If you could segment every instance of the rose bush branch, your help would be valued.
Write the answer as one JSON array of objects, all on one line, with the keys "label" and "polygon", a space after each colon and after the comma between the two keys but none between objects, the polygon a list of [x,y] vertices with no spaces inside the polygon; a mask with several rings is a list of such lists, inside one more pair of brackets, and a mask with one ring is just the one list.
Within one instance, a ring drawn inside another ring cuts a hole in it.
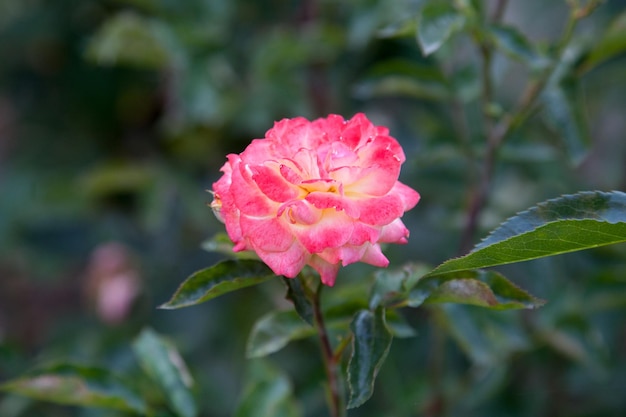
[{"label": "rose bush branch", "polygon": [[[582,6],[576,1],[569,1],[571,9],[561,37],[557,42],[550,64],[542,70],[536,78],[530,80],[513,110],[502,116],[495,124],[492,120],[491,107],[493,103],[493,83],[491,71],[492,52],[494,47],[493,42],[485,39],[484,35],[478,35],[474,34],[473,38],[481,52],[482,60],[482,90],[483,123],[486,142],[484,158],[477,181],[472,189],[464,228],[461,236],[459,253],[465,253],[470,249],[477,229],[480,215],[488,200],[498,151],[507,138],[527,121],[534,112],[539,98],[553,77],[562,62],[564,53],[570,43],[577,25],[580,20],[586,17],[599,5],[601,1],[592,0]],[[500,19],[503,15],[506,2],[500,2],[492,18]]]}]

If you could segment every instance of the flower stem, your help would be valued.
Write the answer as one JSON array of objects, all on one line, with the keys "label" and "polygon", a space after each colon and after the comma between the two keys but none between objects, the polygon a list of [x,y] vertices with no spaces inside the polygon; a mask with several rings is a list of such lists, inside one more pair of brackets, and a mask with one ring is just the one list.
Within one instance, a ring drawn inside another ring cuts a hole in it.
[{"label": "flower stem", "polygon": [[339,377],[338,357],[334,355],[325,325],[320,303],[320,297],[323,284],[320,283],[317,290],[314,295],[313,300],[314,321],[320,342],[322,354],[328,385],[328,396],[330,417],[345,417],[345,408],[343,402],[343,397]]}]

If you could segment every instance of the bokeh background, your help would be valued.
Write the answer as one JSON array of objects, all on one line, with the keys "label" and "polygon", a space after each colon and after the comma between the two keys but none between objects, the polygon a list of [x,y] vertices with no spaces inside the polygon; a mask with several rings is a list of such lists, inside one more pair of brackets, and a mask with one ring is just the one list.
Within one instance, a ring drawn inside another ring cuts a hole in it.
[{"label": "bokeh background", "polygon": [[[246,338],[257,317],[284,303],[282,282],[269,282],[189,309],[166,311],[157,309],[191,272],[223,259],[224,255],[203,249],[203,242],[224,230],[206,205],[227,153],[239,152],[283,117],[367,114],[375,123],[386,125],[405,148],[407,159],[400,179],[420,192],[423,201],[404,218],[411,231],[410,245],[386,248],[393,266],[412,260],[434,265],[458,253],[473,171],[459,137],[480,151],[478,96],[480,81],[478,53],[467,37],[459,36],[434,57],[423,57],[410,27],[422,2],[415,0],[280,1],[276,0],[0,0],[0,383],[39,364],[59,360],[103,366],[127,375],[140,372],[129,345],[141,328],[149,325],[175,342],[195,378],[203,416],[231,416],[244,387]],[[378,379],[374,398],[349,416],[626,416],[626,246],[611,247],[501,268],[512,279],[549,303],[533,312],[497,313],[451,306],[444,316],[422,308],[405,314],[418,331],[416,338],[396,340]],[[617,54],[581,74],[579,121],[591,141],[586,156],[578,162],[568,157],[556,128],[538,114],[504,146],[499,155],[491,198],[481,217],[479,238],[509,216],[548,198],[583,190],[626,190],[626,54]],[[322,370],[315,340],[303,340],[268,358],[289,375],[305,416],[324,416]],[[565,0],[510,2],[503,18],[540,46],[560,37],[568,10]],[[114,416],[115,412],[55,405],[0,393],[0,417],[49,416]],[[503,55],[496,56],[496,98],[506,108],[516,101],[529,72]],[[576,41],[589,46],[626,7],[622,0],[608,0],[577,28]],[[343,269],[337,284],[341,289],[342,276],[368,276],[374,269],[356,265]],[[456,99],[450,100],[442,86],[453,89]]]}]

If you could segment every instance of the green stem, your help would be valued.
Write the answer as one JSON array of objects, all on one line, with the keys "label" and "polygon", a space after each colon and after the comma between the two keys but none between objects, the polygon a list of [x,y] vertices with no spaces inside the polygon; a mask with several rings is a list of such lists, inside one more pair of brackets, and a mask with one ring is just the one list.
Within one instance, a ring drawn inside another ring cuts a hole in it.
[{"label": "green stem", "polygon": [[328,386],[330,417],[345,417],[345,408],[343,402],[343,397],[339,380],[339,357],[334,355],[328,336],[327,329],[326,329],[320,303],[321,291],[324,285],[320,283],[317,290],[314,294],[312,301],[314,314],[314,320],[321,346],[321,351],[327,378]]}]

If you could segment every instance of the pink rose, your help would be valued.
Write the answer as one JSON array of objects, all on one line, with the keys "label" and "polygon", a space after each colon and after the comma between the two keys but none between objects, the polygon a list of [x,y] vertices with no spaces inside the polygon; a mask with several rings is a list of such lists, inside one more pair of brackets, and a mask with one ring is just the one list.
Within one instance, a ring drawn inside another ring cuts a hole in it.
[{"label": "pink rose", "polygon": [[225,225],[228,234],[235,244],[233,251],[253,250],[277,274],[293,278],[308,264],[319,272],[323,283],[330,286],[334,285],[340,262],[343,266],[359,261],[385,268],[390,262],[381,252],[380,243],[406,243],[409,232],[400,219],[403,213],[416,205],[420,197],[416,191],[398,181],[401,165],[406,159],[399,142],[390,136],[387,128],[373,125],[364,114],[358,114],[346,122],[340,115],[332,115],[311,122],[301,117],[279,120],[263,139],[255,139],[240,155],[230,154],[221,171],[225,174],[213,185],[214,199],[211,205]]}]

